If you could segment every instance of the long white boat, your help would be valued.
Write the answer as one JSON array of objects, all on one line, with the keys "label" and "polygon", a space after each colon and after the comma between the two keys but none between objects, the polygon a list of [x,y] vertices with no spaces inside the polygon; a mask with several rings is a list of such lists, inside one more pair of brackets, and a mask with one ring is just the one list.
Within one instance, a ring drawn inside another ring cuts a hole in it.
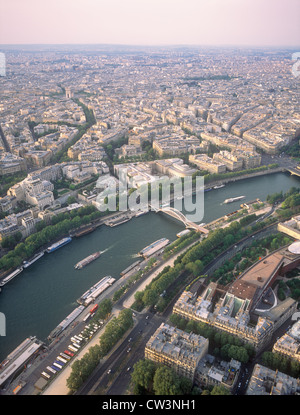
[{"label": "long white boat", "polygon": [[28,261],[24,261],[23,264],[23,268],[27,268],[28,267],[38,260],[39,259],[44,255],[44,251],[36,255],[31,259],[33,260]]},{"label": "long white boat", "polygon": [[0,282],[0,286],[3,286],[10,281],[15,277],[18,275],[23,271],[23,267],[19,267],[21,268],[18,268],[6,277]]},{"label": "long white boat", "polygon": [[85,306],[89,305],[92,301],[93,303],[96,297],[97,297],[105,290],[111,285],[115,282],[115,278],[113,278],[110,276],[106,276],[99,281],[83,294],[77,301],[79,304],[83,304]]},{"label": "long white boat", "polygon": [[149,210],[141,210],[137,211],[137,212],[135,216],[138,217],[143,215],[149,212],[147,211]]},{"label": "long white boat", "polygon": [[176,234],[177,237],[179,238],[190,233],[192,231],[188,229],[186,229]]},{"label": "long white boat", "polygon": [[242,199],[246,197],[244,196],[237,196],[239,197],[230,198],[225,200],[224,203],[226,204],[241,200]]},{"label": "long white boat", "polygon": [[154,242],[148,246],[142,249],[139,253],[139,255],[144,256],[142,257],[147,258],[152,255],[159,250],[165,247],[169,242],[170,241],[166,238],[162,238]]}]

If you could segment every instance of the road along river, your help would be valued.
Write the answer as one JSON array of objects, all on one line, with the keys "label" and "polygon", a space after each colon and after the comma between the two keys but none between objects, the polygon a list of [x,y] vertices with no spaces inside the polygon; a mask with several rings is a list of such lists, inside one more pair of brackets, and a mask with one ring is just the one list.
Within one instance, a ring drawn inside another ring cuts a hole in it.
[{"label": "road along river", "polygon": [[[36,336],[41,340],[45,340],[51,331],[77,306],[76,300],[90,287],[106,275],[110,275],[116,279],[120,278],[120,272],[134,262],[140,250],[155,240],[165,237],[172,241],[176,239],[176,233],[184,229],[183,224],[163,214],[157,214],[152,212],[115,227],[101,226],[91,233],[78,239],[74,238],[71,243],[50,254],[46,254],[40,259],[4,286],[0,295],[0,311],[6,315],[6,336],[0,336],[0,362],[28,336]],[[205,192],[204,203],[204,216],[202,222],[208,223],[239,208],[241,202],[223,204],[224,199],[244,195],[243,203],[257,198],[265,200],[268,194],[281,191],[285,192],[293,186],[300,187],[300,178],[284,173],[275,173],[267,175],[229,183],[225,187]],[[105,251],[99,258],[81,270],[75,270],[74,265],[82,259],[98,250]]]}]

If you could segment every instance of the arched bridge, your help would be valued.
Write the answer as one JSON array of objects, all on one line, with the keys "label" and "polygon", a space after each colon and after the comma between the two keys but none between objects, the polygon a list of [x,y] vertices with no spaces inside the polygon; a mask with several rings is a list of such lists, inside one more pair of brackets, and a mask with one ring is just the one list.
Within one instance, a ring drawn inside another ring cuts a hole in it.
[{"label": "arched bridge", "polygon": [[287,168],[286,171],[290,172],[291,175],[296,175],[300,177],[300,169],[294,168]]},{"label": "arched bridge", "polygon": [[209,231],[205,228],[202,226],[200,226],[193,222],[187,219],[185,215],[183,213],[176,209],[172,207],[167,207],[155,208],[152,206],[150,208],[156,212],[161,212],[166,214],[182,222],[185,226],[187,228],[193,229],[199,232],[201,232],[207,234]]}]

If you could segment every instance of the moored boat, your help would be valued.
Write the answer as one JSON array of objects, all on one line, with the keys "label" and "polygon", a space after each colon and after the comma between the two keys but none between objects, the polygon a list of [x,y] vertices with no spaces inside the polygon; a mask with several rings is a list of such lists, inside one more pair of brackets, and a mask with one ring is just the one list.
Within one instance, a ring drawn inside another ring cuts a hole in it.
[{"label": "moored boat", "polygon": [[51,253],[65,245],[71,242],[72,240],[72,238],[70,237],[66,237],[48,247],[46,250],[47,253]]},{"label": "moored boat", "polygon": [[23,268],[27,268],[28,267],[38,260],[39,259],[44,255],[44,251],[36,255],[31,259],[33,260],[28,261],[24,261],[23,264]]}]

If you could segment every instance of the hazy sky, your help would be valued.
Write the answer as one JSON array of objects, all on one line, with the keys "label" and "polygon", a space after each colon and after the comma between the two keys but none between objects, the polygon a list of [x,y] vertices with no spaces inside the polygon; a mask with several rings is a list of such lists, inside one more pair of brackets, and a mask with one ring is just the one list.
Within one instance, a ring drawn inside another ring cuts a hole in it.
[{"label": "hazy sky", "polygon": [[150,45],[173,44],[210,45],[248,45],[271,46],[300,46],[300,0],[48,0],[0,0],[0,44],[44,43],[48,44],[67,43],[92,43]]}]

